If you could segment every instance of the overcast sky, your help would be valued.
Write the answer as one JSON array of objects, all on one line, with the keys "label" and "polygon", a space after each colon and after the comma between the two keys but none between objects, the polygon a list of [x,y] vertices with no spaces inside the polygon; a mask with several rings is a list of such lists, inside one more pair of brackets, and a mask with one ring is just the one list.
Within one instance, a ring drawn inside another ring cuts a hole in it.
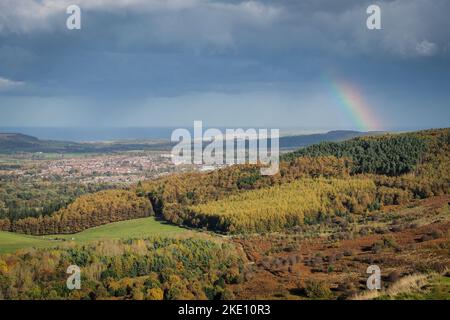
[{"label": "overcast sky", "polygon": [[[389,1],[335,0],[220,1],[212,0],[0,0],[0,126],[192,126],[193,120],[203,120],[207,126],[254,126],[357,129],[357,123],[345,110],[333,89],[335,82],[345,82],[357,91],[378,121],[380,129],[450,126],[450,0],[393,0]],[[367,30],[366,25],[366,7],[374,2],[381,7],[382,30]],[[67,30],[66,25],[66,7],[75,3],[82,9],[81,30]]]}]

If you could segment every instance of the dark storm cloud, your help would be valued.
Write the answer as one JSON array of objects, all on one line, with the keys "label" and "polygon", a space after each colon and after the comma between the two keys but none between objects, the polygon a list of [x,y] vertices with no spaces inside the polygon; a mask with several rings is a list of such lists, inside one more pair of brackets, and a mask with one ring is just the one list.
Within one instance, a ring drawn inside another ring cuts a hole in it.
[{"label": "dark storm cloud", "polygon": [[[419,100],[409,98],[417,89],[427,87],[437,98],[436,111],[448,112],[442,107],[448,97],[440,91],[450,83],[445,68],[449,68],[450,50],[450,32],[447,15],[450,10],[450,2],[443,0],[430,1],[418,0],[376,1],[382,8],[382,30],[370,31],[365,27],[366,8],[373,1],[351,0],[330,1],[324,0],[297,1],[281,0],[276,1],[138,0],[42,0],[3,0],[0,5],[0,114],[6,108],[27,109],[39,114],[39,107],[45,104],[52,121],[64,123],[85,117],[98,117],[108,107],[110,112],[105,122],[117,124],[125,118],[119,113],[125,106],[131,115],[134,110],[158,110],[159,121],[173,122],[181,112],[183,98],[194,103],[199,114],[214,119],[214,110],[208,116],[208,104],[202,97],[219,98],[235,104],[244,93],[253,98],[267,115],[272,114],[281,101],[300,114],[306,109],[313,119],[311,108],[331,102],[317,98],[324,73],[335,72],[363,86],[375,104],[383,103],[382,111],[387,112],[391,103],[385,101],[394,96],[399,103],[398,110],[391,110],[394,119],[406,110],[403,101]],[[74,2],[82,8],[82,29],[78,31],[66,30],[66,7]],[[2,117],[2,125],[10,121],[23,122],[25,118],[8,111],[8,118]],[[224,107],[220,101],[210,101],[211,109]],[[278,118],[279,123],[293,121],[287,116]],[[169,103],[177,112],[162,110]],[[294,103],[298,93],[303,103]],[[59,104],[66,112],[54,111]],[[281,94],[288,100],[276,100]],[[131,116],[127,125],[137,120]],[[244,118],[255,116],[247,113]]]}]

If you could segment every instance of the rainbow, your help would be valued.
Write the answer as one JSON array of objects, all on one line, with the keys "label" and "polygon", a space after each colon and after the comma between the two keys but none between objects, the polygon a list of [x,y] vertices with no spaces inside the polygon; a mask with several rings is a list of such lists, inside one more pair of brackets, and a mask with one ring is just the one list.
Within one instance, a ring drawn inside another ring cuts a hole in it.
[{"label": "rainbow", "polygon": [[358,130],[363,131],[370,131],[381,130],[382,126],[376,115],[372,112],[372,108],[366,103],[357,87],[345,81],[334,78],[329,78],[333,94],[338,99],[338,104],[355,124]]}]

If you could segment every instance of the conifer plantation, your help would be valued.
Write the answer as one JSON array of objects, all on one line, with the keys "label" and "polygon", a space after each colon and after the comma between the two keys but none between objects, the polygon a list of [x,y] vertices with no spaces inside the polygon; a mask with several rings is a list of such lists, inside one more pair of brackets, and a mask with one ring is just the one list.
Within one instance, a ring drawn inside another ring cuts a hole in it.
[{"label": "conifer plantation", "polygon": [[190,207],[187,215],[183,223],[195,227],[202,227],[212,230],[227,233],[259,233],[273,231],[279,231],[303,224],[305,219],[312,220],[321,215],[328,215],[352,213],[362,213],[368,210],[376,201],[376,187],[371,179],[350,179],[344,180],[319,178],[321,179],[304,179],[268,188],[246,192],[219,200],[195,206]]},{"label": "conifer plantation", "polygon": [[[14,232],[37,235],[62,234],[75,233],[90,228],[108,223],[125,220],[146,217],[153,213],[150,204],[146,198],[140,197],[133,192],[122,190],[108,190],[92,194],[82,196],[66,207],[49,216],[40,216],[37,218],[30,217],[17,220],[10,224],[10,230]],[[8,222],[2,222],[6,225]]]}]

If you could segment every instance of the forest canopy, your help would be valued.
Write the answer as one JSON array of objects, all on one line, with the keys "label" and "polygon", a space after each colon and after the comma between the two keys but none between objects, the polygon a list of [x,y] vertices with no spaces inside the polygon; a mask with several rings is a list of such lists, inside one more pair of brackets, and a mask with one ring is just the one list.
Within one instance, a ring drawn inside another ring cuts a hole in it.
[{"label": "forest canopy", "polygon": [[[157,238],[99,242],[84,246],[71,246],[52,249],[39,249],[12,254],[0,255],[0,299],[75,299],[125,299],[148,300],[201,299],[232,299],[232,292],[225,288],[226,284],[233,284],[242,280],[243,260],[233,246],[200,239]],[[70,290],[65,286],[67,277],[66,269],[70,265],[76,265],[83,269],[81,290]]]},{"label": "forest canopy", "polygon": [[92,194],[84,195],[76,199],[73,203],[49,216],[30,217],[13,221],[10,225],[10,230],[14,232],[37,235],[60,234],[69,234],[79,232],[89,228],[113,222],[145,217],[152,215],[152,209],[150,203],[147,198],[138,196],[135,192],[123,190],[107,190]]},{"label": "forest canopy", "polygon": [[393,176],[408,173],[415,169],[426,149],[426,144],[423,138],[412,135],[388,135],[382,136],[362,137],[347,141],[341,142],[325,142],[307,147],[285,155],[281,158],[287,161],[291,161],[299,157],[310,156],[310,157],[325,156],[334,156],[339,158],[346,157],[352,159],[353,163],[353,173],[368,173],[381,174]]}]

